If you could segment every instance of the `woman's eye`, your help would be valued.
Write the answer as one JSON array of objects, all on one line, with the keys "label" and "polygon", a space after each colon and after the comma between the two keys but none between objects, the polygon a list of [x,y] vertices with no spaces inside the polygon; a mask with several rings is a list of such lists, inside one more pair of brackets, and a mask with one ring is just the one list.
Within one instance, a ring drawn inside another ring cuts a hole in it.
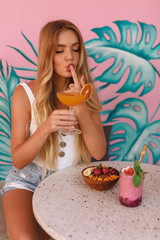
[{"label": "woman's eye", "polygon": [[79,52],[80,51],[79,47],[78,49],[71,49],[75,52]]},{"label": "woman's eye", "polygon": [[62,50],[57,50],[56,53],[62,53],[64,51]]}]

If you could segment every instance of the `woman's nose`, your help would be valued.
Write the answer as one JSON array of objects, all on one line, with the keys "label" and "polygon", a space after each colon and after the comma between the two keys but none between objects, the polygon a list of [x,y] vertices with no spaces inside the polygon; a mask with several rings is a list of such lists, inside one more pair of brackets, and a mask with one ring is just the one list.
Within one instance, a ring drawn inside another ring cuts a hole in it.
[{"label": "woman's nose", "polygon": [[68,50],[66,54],[66,60],[72,60],[73,58],[73,56],[71,50]]}]

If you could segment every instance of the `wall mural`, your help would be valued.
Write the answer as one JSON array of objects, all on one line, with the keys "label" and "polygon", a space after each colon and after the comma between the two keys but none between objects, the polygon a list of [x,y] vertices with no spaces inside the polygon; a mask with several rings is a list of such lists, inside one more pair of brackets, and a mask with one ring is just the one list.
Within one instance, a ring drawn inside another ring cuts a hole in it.
[{"label": "wall mural", "polygon": [[[94,78],[99,85],[97,89],[105,99],[101,102],[104,110],[100,113],[104,120],[102,120],[104,125],[112,125],[109,150],[109,160],[129,161],[133,161],[138,158],[144,144],[148,144],[149,150],[145,156],[143,162],[147,163],[160,164],[160,120],[157,116],[160,105],[160,100],[154,102],[156,106],[154,114],[149,119],[147,103],[143,100],[143,96],[148,94],[155,89],[155,84],[160,75],[158,71],[150,60],[160,59],[160,43],[153,47],[156,41],[157,33],[155,26],[139,22],[138,24],[127,21],[114,21],[119,30],[120,36],[120,42],[111,27],[107,26],[91,29],[98,37],[85,42],[85,45],[89,56],[94,62],[97,65],[91,69],[93,74],[103,65],[103,70],[98,71],[102,73]],[[19,49],[12,46],[8,46],[20,54],[31,66],[30,68],[26,67],[9,66],[8,63],[5,71],[1,59],[0,64],[0,114],[0,142],[0,161],[1,165],[0,172],[0,180],[5,179],[7,173],[12,165],[10,152],[11,106],[11,99],[14,89],[21,81],[35,80],[35,76],[30,77],[26,76],[22,76],[25,71],[29,73],[37,72],[37,64],[29,56]],[[22,35],[27,42],[29,46],[37,58],[37,50],[29,39],[22,33]],[[106,91],[113,84],[116,90],[113,97],[109,98]],[[140,25],[141,33],[139,41],[137,41],[139,33],[139,27]],[[110,66],[104,64],[110,60]],[[128,93],[133,93],[130,98]],[[134,93],[136,93],[134,98]]]},{"label": "wall mural", "polygon": [[[160,73],[156,69],[148,60],[160,58],[160,43],[153,48],[157,35],[155,26],[139,22],[141,30],[141,37],[138,43],[137,40],[139,29],[137,24],[126,21],[117,21],[114,23],[118,26],[121,38],[121,42],[118,42],[115,33],[110,27],[107,26],[93,29],[91,30],[97,34],[98,38],[89,40],[86,44],[88,54],[96,63],[101,64],[107,60],[113,58],[113,62],[111,66],[103,71],[102,74],[95,78],[96,80],[104,84],[100,87],[100,91],[112,84],[120,86],[117,91],[119,95],[112,99],[107,99],[101,103],[104,105],[108,105],[122,94],[125,96],[128,91],[135,93],[140,89],[139,97],[147,94],[151,91],[154,91],[156,76],[160,77]],[[106,116],[106,120],[102,123],[112,123],[112,128],[110,142],[110,153],[109,151],[110,160],[119,160],[132,161],[134,157],[138,159],[141,150],[144,144],[148,144],[152,159],[151,163],[156,164],[160,158],[160,143],[159,139],[160,135],[160,120],[154,121],[153,120],[160,107],[160,100],[156,103],[157,107],[155,112],[151,119],[148,119],[148,109],[146,103],[137,97],[135,98],[126,98],[122,101],[118,103],[114,109],[102,112],[101,114]],[[119,85],[121,80],[129,67],[128,75],[123,85]],[[148,151],[143,162],[149,163],[149,156]],[[127,120],[134,122],[135,127],[130,125]]]}]

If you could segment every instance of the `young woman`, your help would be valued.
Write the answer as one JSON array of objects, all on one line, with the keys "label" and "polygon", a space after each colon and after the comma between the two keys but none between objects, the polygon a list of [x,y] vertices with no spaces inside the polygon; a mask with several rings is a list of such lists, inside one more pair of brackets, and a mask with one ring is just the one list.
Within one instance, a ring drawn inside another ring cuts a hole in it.
[{"label": "young woman", "polygon": [[[3,190],[4,197],[3,198],[4,210],[9,238],[13,240],[32,240],[49,239],[49,237],[40,227],[36,221],[32,209],[32,196],[35,189],[42,179],[58,170],[71,166],[81,162],[89,162],[92,156],[98,160],[104,156],[106,149],[106,143],[99,112],[101,108],[95,89],[91,98],[87,101],[74,107],[74,111],[70,110],[58,100],[56,92],[69,89],[79,90],[87,83],[93,83],[87,63],[87,57],[81,34],[77,27],[69,21],[61,20],[50,22],[43,27],[40,33],[38,55],[38,72],[36,80],[18,85],[14,92],[12,100],[11,147],[11,153],[13,166],[7,177]],[[68,129],[74,129],[78,123],[83,134],[78,135],[68,135],[60,134],[59,130]]]}]

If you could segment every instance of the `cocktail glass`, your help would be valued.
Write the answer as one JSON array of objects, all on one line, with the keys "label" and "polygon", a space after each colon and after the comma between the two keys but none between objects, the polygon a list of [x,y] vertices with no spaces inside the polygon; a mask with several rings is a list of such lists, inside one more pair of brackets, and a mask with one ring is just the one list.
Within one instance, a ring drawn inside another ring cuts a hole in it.
[{"label": "cocktail glass", "polygon": [[[85,101],[85,95],[81,95],[80,92],[81,91],[59,91],[58,93],[57,91],[57,96],[60,101],[61,102],[66,105],[70,107],[70,109],[73,109],[73,107],[79,104],[80,104]],[[61,134],[62,133],[66,135],[81,134],[81,130],[77,128],[74,129],[66,130],[61,130]]]},{"label": "cocktail glass", "polygon": [[143,176],[141,185],[139,187],[135,187],[133,184],[133,175],[126,175],[124,172],[120,171],[119,191],[119,199],[121,204],[128,207],[135,207],[139,206],[142,201],[143,187],[144,176]]}]

